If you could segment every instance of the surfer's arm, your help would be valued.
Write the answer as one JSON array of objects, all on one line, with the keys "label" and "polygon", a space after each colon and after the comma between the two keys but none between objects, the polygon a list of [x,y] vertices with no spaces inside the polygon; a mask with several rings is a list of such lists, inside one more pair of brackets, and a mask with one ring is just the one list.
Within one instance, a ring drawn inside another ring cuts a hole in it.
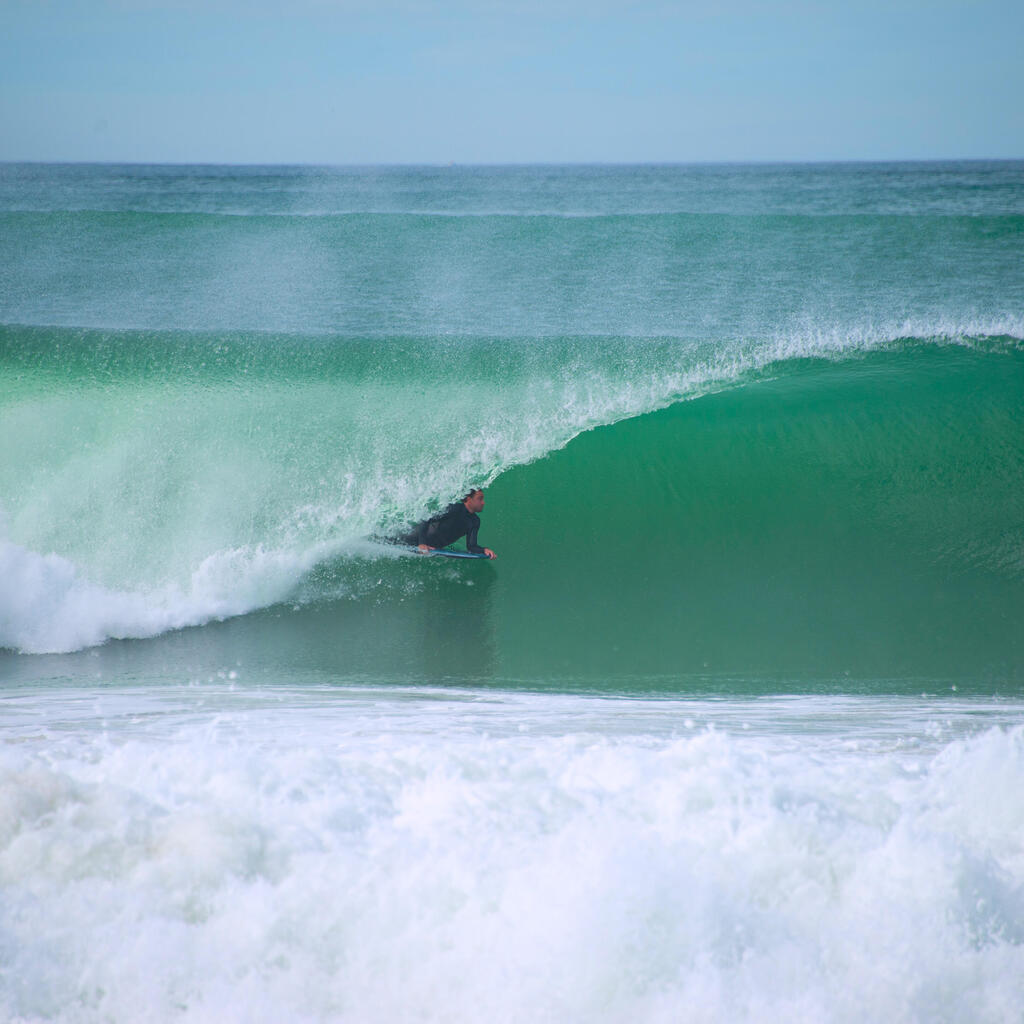
[{"label": "surfer's arm", "polygon": [[479,528],[479,518],[475,522],[466,533],[466,546],[468,551],[475,554],[484,554],[490,559],[497,558],[492,550],[481,546],[477,541],[477,536]]},{"label": "surfer's arm", "polygon": [[482,554],[487,553],[485,549],[477,543],[477,536],[479,528],[479,519],[475,522],[471,524],[466,534],[466,545],[467,551],[477,554]]}]

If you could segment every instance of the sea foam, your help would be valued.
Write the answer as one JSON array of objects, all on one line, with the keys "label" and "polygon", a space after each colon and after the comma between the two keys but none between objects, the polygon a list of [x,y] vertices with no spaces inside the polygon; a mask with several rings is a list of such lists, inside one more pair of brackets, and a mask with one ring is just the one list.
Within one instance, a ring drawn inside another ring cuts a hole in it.
[{"label": "sea foam", "polygon": [[[970,735],[978,709],[869,700],[841,715],[838,701],[705,702],[346,691],[262,696],[218,684],[169,694],[37,695],[12,704],[23,738],[0,753],[1,1008],[6,1019],[69,1021],[523,1021],[1010,1021],[1024,1000],[1024,729],[998,726]],[[39,719],[62,726],[40,737]]]},{"label": "sea foam", "polygon": [[0,541],[0,645],[28,653],[65,653],[100,644],[111,638],[144,638],[171,630],[237,615],[284,600],[307,571],[329,552],[324,546],[296,554],[255,549],[222,551],[203,560],[192,574],[187,589],[172,585],[137,591],[111,589],[88,582],[72,562],[55,554],[41,555],[9,541]]}]

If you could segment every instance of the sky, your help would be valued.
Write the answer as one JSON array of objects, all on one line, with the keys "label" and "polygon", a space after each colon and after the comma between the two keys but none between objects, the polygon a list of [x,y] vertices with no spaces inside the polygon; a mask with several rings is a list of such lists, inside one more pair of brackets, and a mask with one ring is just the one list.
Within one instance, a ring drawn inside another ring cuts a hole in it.
[{"label": "sky", "polygon": [[0,0],[0,160],[334,164],[877,160],[1024,157],[1024,2],[1020,0],[808,0],[691,2],[651,0],[447,0]]}]

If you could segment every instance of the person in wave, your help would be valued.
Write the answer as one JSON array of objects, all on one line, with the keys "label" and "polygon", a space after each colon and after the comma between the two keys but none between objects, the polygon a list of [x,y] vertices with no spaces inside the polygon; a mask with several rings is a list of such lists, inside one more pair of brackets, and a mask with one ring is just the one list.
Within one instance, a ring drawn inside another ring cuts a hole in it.
[{"label": "person in wave", "polygon": [[453,503],[443,512],[418,524],[407,534],[399,539],[402,543],[417,547],[424,552],[446,547],[462,537],[466,536],[466,548],[470,553],[485,554],[490,560],[497,557],[489,548],[481,547],[477,542],[477,536],[480,525],[480,515],[485,503],[483,489],[473,489],[458,502]]}]

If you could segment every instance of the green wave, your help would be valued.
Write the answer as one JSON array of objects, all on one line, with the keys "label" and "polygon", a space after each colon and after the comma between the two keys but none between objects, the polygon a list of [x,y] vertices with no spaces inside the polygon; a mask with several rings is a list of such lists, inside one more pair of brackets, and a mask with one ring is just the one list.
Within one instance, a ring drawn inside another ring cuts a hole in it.
[{"label": "green wave", "polygon": [[997,353],[913,345],[838,363],[800,360],[776,366],[776,378],[703,398],[582,435],[563,451],[500,477],[489,493],[491,523],[481,536],[507,559],[496,580],[493,617],[506,673],[529,675],[553,664],[586,674],[816,673],[828,676],[984,676],[1024,682],[1024,373],[1024,351]]},{"label": "green wave", "polygon": [[[871,337],[710,346],[673,339],[644,343],[621,339],[339,339],[8,328],[0,332],[0,426],[13,442],[0,477],[10,600],[0,608],[2,643],[25,650],[72,650],[113,637],[149,636],[196,623],[208,626],[157,643],[231,645],[241,632],[266,660],[323,658],[333,672],[514,680],[578,679],[590,687],[609,679],[678,680],[725,672],[752,678],[945,678],[1020,686],[1024,678],[1024,413],[1024,351],[1017,337]],[[450,499],[468,483],[491,480],[481,540],[499,553],[498,563],[443,566],[363,544],[358,538],[392,529]]]},{"label": "green wave", "polygon": [[484,679],[604,688],[706,688],[719,678],[763,689],[822,686],[848,689],[867,679],[912,692],[942,684],[1019,692],[1024,678],[1024,411],[1024,353],[1013,343],[984,349],[910,343],[837,361],[797,358],[772,365],[771,373],[714,393],[581,434],[561,450],[503,473],[488,490],[481,541],[497,550],[499,562],[446,569],[413,560],[327,563],[309,576],[303,597],[316,606],[271,629],[274,647],[291,651],[300,636],[303,657],[337,672]]}]

